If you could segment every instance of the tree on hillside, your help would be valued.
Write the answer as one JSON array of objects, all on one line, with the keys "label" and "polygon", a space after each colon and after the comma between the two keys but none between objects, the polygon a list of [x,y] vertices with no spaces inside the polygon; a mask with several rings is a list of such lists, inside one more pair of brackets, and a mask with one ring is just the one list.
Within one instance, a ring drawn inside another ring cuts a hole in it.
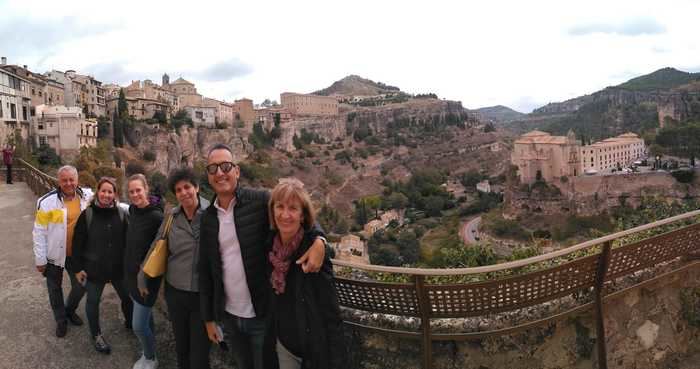
[{"label": "tree on hillside", "polygon": [[112,134],[114,147],[123,147],[123,136],[122,123],[119,117],[119,113],[115,111],[113,117],[113,122],[112,126],[113,130]]},{"label": "tree on hillside", "polygon": [[700,123],[690,123],[682,125],[666,127],[659,132],[656,137],[656,143],[661,146],[669,152],[674,155],[688,158],[692,161],[700,155]]},{"label": "tree on hillside", "polygon": [[176,112],[176,113],[171,119],[171,124],[176,130],[180,128],[181,126],[186,125],[193,127],[194,125],[193,121],[185,109],[181,109]]}]

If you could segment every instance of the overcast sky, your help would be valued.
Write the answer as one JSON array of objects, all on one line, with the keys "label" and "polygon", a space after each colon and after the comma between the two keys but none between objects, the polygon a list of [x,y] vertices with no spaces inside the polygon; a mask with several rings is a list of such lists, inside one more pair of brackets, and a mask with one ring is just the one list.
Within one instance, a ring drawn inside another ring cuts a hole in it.
[{"label": "overcast sky", "polygon": [[409,93],[435,92],[442,98],[461,101],[467,109],[502,104],[526,113],[549,102],[561,101],[597,90],[667,66],[687,71],[700,71],[700,29],[697,18],[700,13],[699,1],[484,1],[300,0],[288,1],[185,1],[182,6],[176,1],[61,1],[0,0],[0,55],[8,57],[9,64],[26,64],[34,71],[74,69],[108,83],[126,84],[135,79],[159,81],[165,71],[174,79],[180,76],[195,83],[200,94],[229,101],[247,96],[257,103],[265,98],[278,99],[281,91],[313,92],[351,73],[395,86]]}]

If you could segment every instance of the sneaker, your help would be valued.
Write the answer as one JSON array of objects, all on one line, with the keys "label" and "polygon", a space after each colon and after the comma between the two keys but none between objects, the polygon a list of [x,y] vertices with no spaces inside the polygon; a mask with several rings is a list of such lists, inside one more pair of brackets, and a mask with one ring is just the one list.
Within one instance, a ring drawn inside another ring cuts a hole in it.
[{"label": "sneaker", "polygon": [[72,322],[70,323],[76,326],[80,326],[83,325],[83,321],[74,311],[72,312],[67,312],[67,315],[68,321]]},{"label": "sneaker", "polygon": [[111,353],[111,349],[110,345],[109,345],[101,334],[100,334],[94,337],[94,346],[96,350],[97,351],[104,354],[109,354]]},{"label": "sneaker", "polygon": [[144,367],[144,361],[146,361],[147,360],[143,354],[142,354],[138,361],[136,362],[135,363],[132,369],[143,369]]},{"label": "sneaker", "polygon": [[141,368],[144,369],[157,369],[158,365],[158,363],[157,359],[149,360],[144,358],[144,361]]},{"label": "sneaker", "polygon": [[55,331],[56,337],[58,337],[60,338],[65,337],[65,336],[67,332],[67,321],[57,322],[56,333]]}]

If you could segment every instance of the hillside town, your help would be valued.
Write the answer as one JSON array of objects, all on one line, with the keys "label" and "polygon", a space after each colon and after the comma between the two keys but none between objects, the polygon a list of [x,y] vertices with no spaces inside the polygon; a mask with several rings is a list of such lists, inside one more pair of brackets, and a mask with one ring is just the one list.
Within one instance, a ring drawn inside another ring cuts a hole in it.
[{"label": "hillside town", "polygon": [[109,121],[117,111],[120,92],[124,93],[130,118],[138,120],[147,120],[159,118],[165,121],[179,111],[184,111],[192,120],[195,127],[216,128],[238,127],[251,131],[255,121],[269,127],[278,119],[282,124],[300,116],[332,116],[338,114],[338,98],[287,92],[280,93],[280,105],[261,106],[246,98],[228,102],[204,96],[198,92],[195,85],[181,77],[171,82],[168,75],[164,74],[160,85],[150,80],[136,80],[125,86],[98,80],[93,76],[80,74],[73,70],[60,71],[54,70],[42,73],[30,70],[27,66],[10,64],[5,56],[0,61],[0,85],[2,89],[0,109],[0,118],[4,124],[0,125],[0,136],[4,142],[10,133],[15,133],[24,141],[36,146],[48,145],[60,156],[74,156],[81,147],[95,147],[98,129],[97,119],[106,117]]}]

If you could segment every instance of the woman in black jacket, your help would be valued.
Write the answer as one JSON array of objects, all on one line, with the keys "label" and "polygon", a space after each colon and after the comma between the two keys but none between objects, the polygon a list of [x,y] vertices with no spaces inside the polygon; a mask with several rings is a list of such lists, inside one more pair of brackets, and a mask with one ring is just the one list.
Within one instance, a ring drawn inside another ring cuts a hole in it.
[{"label": "woman in black jacket", "polygon": [[133,367],[138,368],[156,368],[154,324],[152,312],[152,308],[158,295],[158,291],[161,283],[161,278],[154,278],[145,283],[147,292],[140,293],[137,284],[137,278],[146,254],[155,238],[163,218],[163,207],[160,196],[149,196],[149,187],[144,174],[135,174],[130,177],[127,184],[129,197],[131,204],[129,208],[129,228],[126,238],[125,265],[125,278],[128,290],[133,302],[133,330],[141,344],[142,356]]},{"label": "woman in black jacket", "polygon": [[111,353],[111,348],[102,335],[99,323],[99,305],[105,284],[111,283],[121,301],[121,308],[126,322],[130,322],[132,318],[132,304],[123,282],[123,271],[124,245],[127,226],[126,211],[120,208],[117,199],[117,187],[114,178],[103,177],[99,181],[97,187],[97,193],[89,207],[78,217],[74,234],[73,247],[73,264],[71,268],[80,283],[84,284],[87,291],[86,313],[95,348],[98,352],[107,354]]},{"label": "woman in black jacket", "polygon": [[306,252],[316,238],[313,228],[315,215],[311,201],[301,182],[295,179],[283,179],[272,191],[269,203],[270,224],[274,231],[269,260],[271,268],[270,276],[273,292],[271,307],[273,333],[269,337],[276,337],[277,357],[280,369],[316,368],[344,368],[346,363],[339,306],[333,280],[333,272],[329,257],[326,255],[323,265],[319,273],[305,273],[294,261]]}]

